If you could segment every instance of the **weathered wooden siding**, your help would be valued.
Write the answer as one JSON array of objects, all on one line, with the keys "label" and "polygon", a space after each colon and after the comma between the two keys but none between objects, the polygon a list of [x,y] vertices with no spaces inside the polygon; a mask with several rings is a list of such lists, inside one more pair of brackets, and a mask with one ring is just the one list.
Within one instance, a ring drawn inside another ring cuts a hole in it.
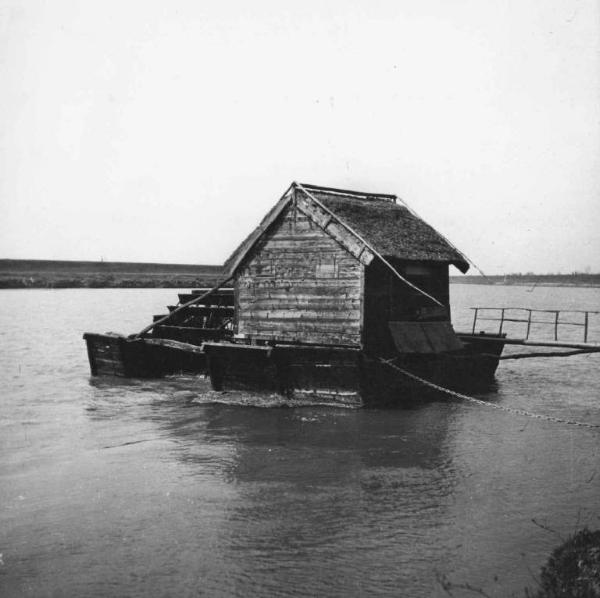
[{"label": "weathered wooden siding", "polygon": [[361,318],[362,264],[292,204],[282,214],[271,230],[267,233],[241,265],[235,282],[237,310],[237,331],[241,334],[292,339],[300,341],[339,344],[359,344],[361,337]]}]

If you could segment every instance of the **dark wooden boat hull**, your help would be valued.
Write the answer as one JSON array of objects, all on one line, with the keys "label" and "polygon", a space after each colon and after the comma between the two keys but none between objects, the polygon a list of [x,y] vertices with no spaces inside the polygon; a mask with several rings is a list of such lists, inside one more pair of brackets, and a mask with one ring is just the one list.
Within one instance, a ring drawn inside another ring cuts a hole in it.
[{"label": "dark wooden boat hull", "polygon": [[[92,375],[151,378],[183,373],[192,374],[209,374],[213,388],[276,393],[300,402],[324,401],[353,406],[378,405],[406,405],[428,398],[439,397],[439,393],[389,367],[379,357],[366,354],[358,348],[327,346],[286,345],[262,346],[225,342],[214,331],[206,330],[205,345],[199,336],[190,337],[190,329],[185,330],[185,336],[177,336],[174,327],[158,337],[135,339],[113,334],[84,334]],[[504,338],[493,335],[458,334],[464,346],[460,351],[434,354],[396,354],[393,362],[396,366],[443,387],[458,391],[483,391],[490,387],[504,346]],[[192,343],[170,340],[168,336],[183,338]]]},{"label": "dark wooden boat hull", "polygon": [[206,374],[206,357],[199,347],[192,348],[181,343],[157,344],[153,341],[161,339],[140,339],[132,340],[119,335],[86,333],[83,337],[86,341],[91,372],[93,376],[115,376],[141,378],[152,378],[181,373]]},{"label": "dark wooden boat hull", "polygon": [[[439,397],[439,393],[389,367],[379,357],[368,355],[357,348],[315,347],[279,344],[272,347],[230,343],[209,343],[204,345],[211,384],[215,390],[243,390],[275,392],[295,400],[323,400],[355,406],[376,405],[405,405],[428,398]],[[502,337],[461,335],[464,347],[458,351],[435,354],[396,354],[393,363],[403,369],[435,384],[457,391],[485,391],[493,382],[495,373],[504,344]]]},{"label": "dark wooden boat hull", "polygon": [[295,400],[311,400],[330,401],[357,406],[361,406],[360,386],[361,354],[359,350],[330,347],[310,347],[294,345],[260,346],[231,343],[206,343],[204,347],[208,362],[208,371],[214,390],[230,389],[276,393]]}]

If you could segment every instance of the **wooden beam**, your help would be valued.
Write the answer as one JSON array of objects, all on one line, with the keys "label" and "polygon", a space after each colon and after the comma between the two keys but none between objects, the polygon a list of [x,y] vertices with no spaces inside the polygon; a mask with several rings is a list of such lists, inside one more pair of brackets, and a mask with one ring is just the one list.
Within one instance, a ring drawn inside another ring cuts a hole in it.
[{"label": "wooden beam", "polygon": [[179,350],[197,354],[202,354],[204,353],[203,349],[199,346],[183,342],[173,340],[169,339],[157,338],[145,338],[141,339],[145,344],[149,345],[160,346]]},{"label": "wooden beam", "polygon": [[533,341],[525,339],[512,339],[499,336],[471,334],[472,333],[456,333],[461,340],[470,340],[499,343],[500,342],[507,345],[535,346],[556,348],[560,347],[589,350],[591,352],[600,352],[600,344],[596,343],[571,343],[559,341]]},{"label": "wooden beam", "polygon": [[310,184],[302,183],[302,187],[316,191],[321,191],[328,193],[357,196],[359,197],[384,199],[390,201],[396,201],[397,197],[396,195],[392,194],[370,193],[336,188],[319,186]]}]

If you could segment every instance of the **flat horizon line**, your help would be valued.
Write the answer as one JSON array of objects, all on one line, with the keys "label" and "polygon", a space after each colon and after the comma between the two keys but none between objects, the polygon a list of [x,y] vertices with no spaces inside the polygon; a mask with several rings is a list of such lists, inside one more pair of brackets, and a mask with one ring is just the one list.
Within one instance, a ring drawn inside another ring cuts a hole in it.
[{"label": "flat horizon line", "polygon": [[[26,258],[0,258],[0,268],[3,266],[24,264],[67,265],[95,265],[104,264],[109,265],[150,266],[182,267],[191,268],[205,268],[218,269],[223,268],[224,264],[210,264],[194,263],[147,261],[113,260],[86,260],[64,259]],[[481,275],[475,273],[459,274],[450,274],[450,278],[482,278],[501,277],[505,276],[509,277],[554,276],[599,276],[600,272],[588,272],[574,271],[567,273],[552,273],[528,272],[524,273],[518,272],[507,272]]]}]

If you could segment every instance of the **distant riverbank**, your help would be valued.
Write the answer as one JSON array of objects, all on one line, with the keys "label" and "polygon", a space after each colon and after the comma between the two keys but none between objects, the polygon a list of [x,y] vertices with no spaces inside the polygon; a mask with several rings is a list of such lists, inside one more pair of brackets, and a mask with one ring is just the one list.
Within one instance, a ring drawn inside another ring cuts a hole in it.
[{"label": "distant riverbank", "polygon": [[457,284],[478,284],[509,285],[533,287],[538,286],[582,287],[600,287],[600,274],[596,274],[575,273],[573,274],[551,274],[537,275],[533,274],[515,275],[502,275],[484,276],[477,275],[467,276],[450,276],[450,282]]},{"label": "distant riverbank", "polygon": [[[29,260],[0,259],[0,288],[177,288],[208,287],[218,283],[224,271],[220,265],[200,265],[116,262]],[[487,284],[529,286],[600,287],[600,274],[521,274],[482,276],[450,276],[450,282],[456,284]]]},{"label": "distant riverbank", "polygon": [[63,261],[39,260],[12,260],[2,259],[0,263],[0,288],[8,289],[15,288],[177,288],[212,286],[218,282],[222,273],[222,267],[214,265],[161,264],[153,263]]}]

